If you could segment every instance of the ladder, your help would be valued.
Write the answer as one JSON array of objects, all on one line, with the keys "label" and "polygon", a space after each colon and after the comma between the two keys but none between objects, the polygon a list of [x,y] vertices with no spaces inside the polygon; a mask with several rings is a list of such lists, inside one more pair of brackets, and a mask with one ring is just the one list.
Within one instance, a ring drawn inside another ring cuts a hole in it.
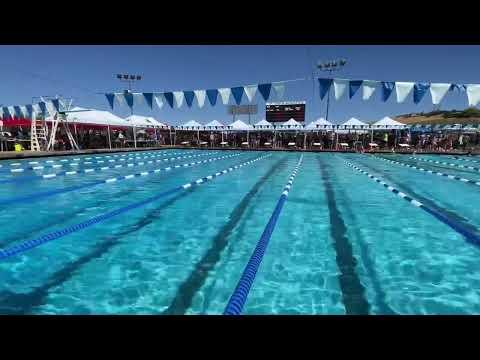
[{"label": "ladder", "polygon": [[46,150],[47,139],[48,133],[47,126],[45,120],[39,120],[33,115],[31,123],[31,151],[39,151]]},{"label": "ladder", "polygon": [[61,122],[65,130],[65,132],[72,148],[72,149],[77,150],[79,150],[78,144],[76,142],[67,124],[66,123],[66,115],[63,113],[58,113],[57,111],[53,117],[52,124],[52,128],[50,138],[48,143],[47,150],[48,151],[54,150],[54,147],[56,135],[59,123]]}]

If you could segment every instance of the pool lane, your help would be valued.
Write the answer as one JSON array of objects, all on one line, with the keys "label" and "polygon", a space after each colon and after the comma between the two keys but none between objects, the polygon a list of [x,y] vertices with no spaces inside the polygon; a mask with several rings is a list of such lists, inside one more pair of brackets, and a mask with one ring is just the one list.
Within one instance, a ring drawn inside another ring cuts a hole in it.
[{"label": "pool lane", "polygon": [[[226,218],[237,202],[244,194],[246,186],[258,180],[257,174],[263,173],[272,163],[273,159],[264,159],[271,164],[264,167],[253,167],[241,169],[215,181],[199,187],[186,196],[158,212],[153,206],[141,214],[132,214],[118,230],[103,231],[102,226],[97,234],[95,245],[80,252],[70,247],[69,252],[80,253],[72,262],[88,257],[88,253],[97,254],[97,247],[104,247],[105,241],[123,231],[123,237],[117,239],[117,244],[111,247],[99,257],[95,257],[88,261],[83,260],[81,268],[71,272],[72,277],[64,278],[61,283],[47,278],[40,284],[51,283],[56,285],[48,290],[47,304],[33,310],[34,313],[68,313],[74,307],[74,313],[87,313],[91,311],[98,313],[158,313],[166,310],[178,291],[180,283],[185,280],[194,269],[194,265],[211,246],[220,224],[225,222]],[[49,269],[50,276],[63,277],[60,267],[56,264]],[[135,230],[130,232],[126,231],[132,224]],[[186,216],[177,216],[180,212]],[[40,260],[42,256],[34,258]]]}]

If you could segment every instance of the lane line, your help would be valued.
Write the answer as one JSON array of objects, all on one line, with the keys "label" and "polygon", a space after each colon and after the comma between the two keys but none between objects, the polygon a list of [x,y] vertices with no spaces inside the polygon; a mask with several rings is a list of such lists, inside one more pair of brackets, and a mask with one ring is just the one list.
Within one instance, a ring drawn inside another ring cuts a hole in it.
[{"label": "lane line", "polygon": [[437,161],[428,159],[423,159],[416,157],[409,157],[410,159],[414,159],[414,160],[432,163],[450,166],[464,169],[468,169],[480,172],[480,168],[475,167],[471,166],[466,166],[459,164],[445,162],[441,161]]}]

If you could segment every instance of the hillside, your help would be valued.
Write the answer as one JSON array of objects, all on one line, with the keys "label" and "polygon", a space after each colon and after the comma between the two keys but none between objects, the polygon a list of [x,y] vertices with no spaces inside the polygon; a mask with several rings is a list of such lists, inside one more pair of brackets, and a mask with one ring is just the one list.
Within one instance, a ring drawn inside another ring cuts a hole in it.
[{"label": "hillside", "polygon": [[407,124],[423,123],[424,124],[480,124],[480,110],[475,108],[469,108],[461,111],[456,110],[446,111],[440,110],[427,113],[410,114],[398,115],[394,119],[400,122]]}]

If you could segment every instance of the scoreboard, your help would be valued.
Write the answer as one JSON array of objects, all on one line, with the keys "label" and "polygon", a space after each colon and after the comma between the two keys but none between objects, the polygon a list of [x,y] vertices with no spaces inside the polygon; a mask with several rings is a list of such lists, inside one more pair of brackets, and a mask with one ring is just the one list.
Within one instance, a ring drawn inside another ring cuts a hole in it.
[{"label": "scoreboard", "polygon": [[270,103],[266,103],[266,120],[273,123],[278,122],[285,122],[292,118],[297,121],[301,123],[305,121],[305,113],[306,101],[297,101],[295,102],[286,102]]}]

